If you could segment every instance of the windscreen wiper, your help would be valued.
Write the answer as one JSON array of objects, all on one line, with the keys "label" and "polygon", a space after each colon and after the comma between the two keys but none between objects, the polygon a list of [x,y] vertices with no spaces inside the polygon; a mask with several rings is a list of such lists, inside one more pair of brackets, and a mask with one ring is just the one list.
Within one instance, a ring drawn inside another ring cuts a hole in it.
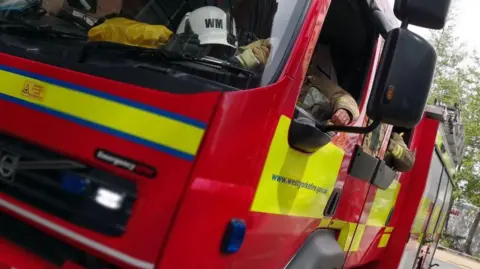
[{"label": "windscreen wiper", "polygon": [[86,40],[88,36],[75,33],[56,30],[50,25],[35,25],[19,19],[17,20],[12,20],[0,19],[0,32],[5,31],[11,31],[17,34],[19,30],[20,31],[26,32],[30,34],[38,34],[42,36],[48,36],[60,38],[69,38]]},{"label": "windscreen wiper", "polygon": [[183,55],[179,53],[174,53],[161,48],[155,49],[132,46],[108,42],[92,42],[85,45],[80,58],[80,62],[84,61],[92,51],[101,50],[119,51],[150,59],[157,60],[165,63],[174,64],[189,62],[211,67],[213,68],[222,69],[235,73],[244,75],[248,77],[252,77],[256,75],[253,71],[247,70],[225,61],[209,57],[192,57],[187,55]]}]

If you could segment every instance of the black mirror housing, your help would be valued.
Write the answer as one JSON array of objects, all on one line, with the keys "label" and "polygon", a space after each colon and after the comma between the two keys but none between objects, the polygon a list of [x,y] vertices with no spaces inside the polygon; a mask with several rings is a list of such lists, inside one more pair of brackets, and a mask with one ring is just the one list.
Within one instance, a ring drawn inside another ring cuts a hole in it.
[{"label": "black mirror housing", "polygon": [[420,36],[404,28],[398,28],[393,30],[388,34],[377,71],[370,98],[367,108],[367,114],[372,120],[379,121],[396,126],[408,128],[412,128],[420,121],[424,111],[432,82],[436,63],[436,53],[431,44]]},{"label": "black mirror housing", "polygon": [[400,20],[414,25],[431,29],[442,29],[445,25],[450,5],[451,0],[395,0],[394,10],[395,16]]},{"label": "black mirror housing", "polygon": [[291,123],[289,130],[288,136],[288,140],[290,147],[301,152],[309,154],[315,152],[326,145],[331,141],[331,137],[328,134],[317,128],[317,124],[315,118],[302,108],[298,106],[295,108],[294,118]]}]

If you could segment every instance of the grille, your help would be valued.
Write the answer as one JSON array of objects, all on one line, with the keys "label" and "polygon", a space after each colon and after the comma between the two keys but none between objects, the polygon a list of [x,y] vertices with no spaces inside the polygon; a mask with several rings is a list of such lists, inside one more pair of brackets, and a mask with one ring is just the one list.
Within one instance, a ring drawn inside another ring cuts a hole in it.
[{"label": "grille", "polygon": [[[135,183],[98,169],[84,165],[66,157],[14,138],[4,135],[0,135],[0,191],[10,196],[62,219],[96,232],[111,236],[120,236],[125,232],[126,226],[132,212],[132,208],[137,196],[137,189]],[[112,209],[96,201],[97,192],[100,188],[121,196],[123,200],[118,208]]]},{"label": "grille", "polygon": [[0,237],[4,238],[18,246],[31,252],[43,259],[51,263],[60,267],[64,265],[64,263],[68,261],[89,269],[118,269],[118,267],[105,262],[55,238],[48,235],[43,232],[28,225],[23,222],[8,215],[0,213]]}]

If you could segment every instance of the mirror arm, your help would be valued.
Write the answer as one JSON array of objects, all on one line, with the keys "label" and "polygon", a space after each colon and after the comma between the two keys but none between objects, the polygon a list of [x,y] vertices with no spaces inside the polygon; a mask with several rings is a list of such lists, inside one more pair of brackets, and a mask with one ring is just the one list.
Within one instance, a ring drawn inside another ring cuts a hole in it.
[{"label": "mirror arm", "polygon": [[316,127],[318,128],[324,132],[333,132],[331,131],[338,132],[344,132],[349,133],[364,134],[372,132],[374,130],[380,125],[381,121],[379,120],[375,120],[369,125],[365,127],[344,126],[337,126],[333,125],[325,126],[320,126]]},{"label": "mirror arm", "polygon": [[385,16],[385,15],[381,10],[377,9],[372,11],[372,15],[375,26],[377,30],[384,39],[386,39],[388,35],[389,32],[394,28],[390,23]]},{"label": "mirror arm", "polygon": [[389,32],[394,28],[390,23],[386,17],[384,13],[377,5],[375,0],[367,0],[367,4],[368,4],[371,10],[371,14],[374,22],[375,27],[381,36],[385,39],[387,38]]}]

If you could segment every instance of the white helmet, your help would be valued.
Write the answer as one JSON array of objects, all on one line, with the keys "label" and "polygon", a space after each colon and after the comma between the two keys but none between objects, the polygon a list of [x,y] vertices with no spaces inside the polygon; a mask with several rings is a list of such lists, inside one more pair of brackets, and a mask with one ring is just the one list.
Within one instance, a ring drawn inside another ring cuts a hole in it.
[{"label": "white helmet", "polygon": [[191,32],[197,34],[201,45],[224,45],[236,49],[237,45],[236,28],[234,19],[228,14],[220,8],[213,6],[205,6],[188,13],[183,18],[177,30],[177,34]]}]

